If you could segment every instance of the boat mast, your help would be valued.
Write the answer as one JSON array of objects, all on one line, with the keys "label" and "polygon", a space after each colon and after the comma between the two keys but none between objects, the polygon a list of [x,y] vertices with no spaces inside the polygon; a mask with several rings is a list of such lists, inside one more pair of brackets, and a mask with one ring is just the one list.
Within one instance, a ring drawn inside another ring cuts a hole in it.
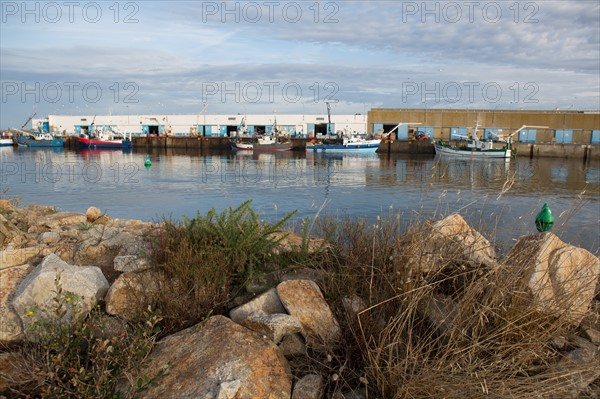
[{"label": "boat mast", "polygon": [[327,130],[328,138],[332,137],[331,136],[331,121],[330,106],[330,102],[326,101],[328,118],[328,123]]}]

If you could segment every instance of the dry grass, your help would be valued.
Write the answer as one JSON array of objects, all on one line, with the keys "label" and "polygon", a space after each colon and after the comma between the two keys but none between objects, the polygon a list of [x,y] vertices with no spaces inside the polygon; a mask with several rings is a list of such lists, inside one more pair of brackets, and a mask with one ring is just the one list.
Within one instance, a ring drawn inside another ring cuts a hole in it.
[{"label": "dry grass", "polygon": [[[389,215],[373,226],[347,220],[338,224],[331,220],[323,222],[324,231],[336,245],[338,252],[323,265],[329,273],[323,289],[336,308],[345,332],[345,345],[337,350],[338,364],[328,367],[329,374],[345,365],[345,386],[357,389],[365,384],[359,377],[366,376],[371,397],[394,398],[533,398],[552,398],[567,397],[577,390],[577,378],[597,369],[597,358],[571,365],[567,373],[556,365],[570,348],[568,342],[578,331],[559,315],[541,314],[532,307],[519,272],[510,266],[490,268],[482,265],[466,265],[444,256],[432,256],[424,251],[423,241],[427,238],[429,224],[425,222],[402,226],[398,215]],[[357,296],[365,300],[365,308],[355,317],[342,309],[341,298]],[[439,255],[452,253],[453,248],[438,248]]]}]

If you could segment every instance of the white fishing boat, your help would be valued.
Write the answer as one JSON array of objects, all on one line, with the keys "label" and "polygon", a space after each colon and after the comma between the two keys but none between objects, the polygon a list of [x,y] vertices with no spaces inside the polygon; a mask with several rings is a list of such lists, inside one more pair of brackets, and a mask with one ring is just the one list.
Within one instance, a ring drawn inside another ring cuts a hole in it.
[{"label": "white fishing boat", "polygon": [[474,158],[501,158],[510,159],[511,156],[517,153],[512,141],[512,136],[525,128],[531,127],[540,128],[547,128],[542,126],[531,126],[525,125],[507,137],[496,135],[498,141],[494,142],[492,139],[484,140],[480,140],[477,134],[479,123],[477,123],[470,137],[460,136],[467,139],[465,142],[453,145],[440,140],[434,143],[436,154],[448,155],[452,156]]},{"label": "white fishing boat", "polygon": [[243,141],[238,135],[239,130],[243,134],[247,133],[245,121],[245,116],[236,132],[236,137],[230,140],[230,144],[233,150],[252,151],[288,151],[292,149],[293,145],[288,139],[284,133],[279,130],[276,119],[275,117],[271,131],[271,134],[267,135],[261,135],[254,138],[250,141]]}]

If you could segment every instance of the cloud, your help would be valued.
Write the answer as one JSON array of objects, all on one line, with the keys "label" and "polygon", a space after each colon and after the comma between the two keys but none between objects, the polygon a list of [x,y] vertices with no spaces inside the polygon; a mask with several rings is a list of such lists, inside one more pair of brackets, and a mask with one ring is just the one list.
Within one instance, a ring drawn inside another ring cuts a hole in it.
[{"label": "cloud", "polygon": [[[102,3],[102,20],[92,24],[78,18],[73,21],[22,23],[20,18],[10,18],[0,26],[0,80],[5,84],[18,83],[26,88],[64,82],[97,83],[104,91],[98,102],[88,102],[80,92],[73,101],[52,102],[19,93],[3,98],[0,126],[14,125],[31,111],[76,113],[87,108],[99,113],[129,111],[171,113],[194,113],[203,102],[210,102],[211,112],[231,112],[244,107],[249,112],[270,112],[278,110],[323,112],[325,99],[338,100],[336,111],[355,113],[371,106],[407,107],[526,108],[600,108],[600,37],[599,4],[589,1],[497,2],[399,2],[381,1],[287,2],[242,2],[216,2],[139,2],[136,9],[124,9],[124,3],[119,3],[118,24],[110,3]],[[136,23],[122,23],[133,10]],[[217,84],[218,91],[207,97],[206,90]],[[127,93],[139,102],[123,102]],[[259,5],[262,17],[256,20]],[[256,98],[257,86],[263,93]],[[276,95],[270,98],[271,87]]]}]

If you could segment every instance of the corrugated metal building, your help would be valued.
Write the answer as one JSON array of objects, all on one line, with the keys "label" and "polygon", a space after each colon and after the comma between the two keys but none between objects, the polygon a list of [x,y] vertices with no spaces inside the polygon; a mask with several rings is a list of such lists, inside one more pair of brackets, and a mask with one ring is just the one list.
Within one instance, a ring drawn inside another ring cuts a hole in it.
[{"label": "corrugated metal building", "polygon": [[509,135],[516,131],[524,125],[537,126],[545,126],[545,129],[537,128],[523,129],[513,140],[521,142],[558,143],[600,144],[600,111],[564,111],[498,110],[430,109],[375,108],[368,111],[368,133],[388,132],[399,123],[421,123],[417,126],[401,126],[397,133],[397,139],[405,140],[418,131],[422,131],[431,138],[448,140],[458,138],[472,131],[474,126],[479,122],[478,134],[487,138],[496,134]]}]

